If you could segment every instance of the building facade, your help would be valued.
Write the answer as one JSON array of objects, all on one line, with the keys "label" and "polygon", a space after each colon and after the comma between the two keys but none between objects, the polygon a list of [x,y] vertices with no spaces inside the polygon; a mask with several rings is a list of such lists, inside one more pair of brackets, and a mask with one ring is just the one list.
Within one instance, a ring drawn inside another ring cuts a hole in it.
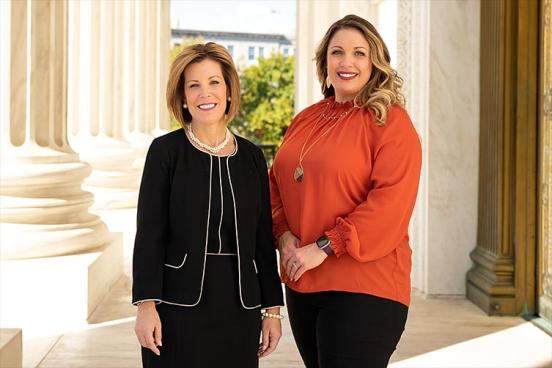
[{"label": "building facade", "polygon": [[226,47],[239,69],[252,65],[256,65],[259,57],[268,57],[272,54],[281,54],[284,56],[291,56],[295,54],[295,49],[294,42],[283,35],[273,34],[248,33],[230,32],[207,31],[178,29],[173,29],[171,33],[171,43],[173,47],[181,44],[183,39],[202,39],[206,42],[215,42]]}]

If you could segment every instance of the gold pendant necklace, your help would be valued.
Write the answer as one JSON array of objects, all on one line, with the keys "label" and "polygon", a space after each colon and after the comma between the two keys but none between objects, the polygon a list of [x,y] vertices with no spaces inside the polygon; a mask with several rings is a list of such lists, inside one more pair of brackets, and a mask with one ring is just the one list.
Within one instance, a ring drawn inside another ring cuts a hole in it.
[{"label": "gold pendant necklace", "polygon": [[[327,116],[326,113],[330,107],[330,103],[328,103],[326,108],[319,118],[317,122],[313,126],[306,139],[303,145],[299,156],[299,160],[294,172],[294,180],[299,183],[303,181],[305,173],[304,169],[302,165],[302,161],[314,145],[322,138],[331,130],[351,111],[356,107],[354,106],[339,115],[331,116]],[[305,151],[305,147],[307,143],[315,129],[318,125],[323,119],[336,120],[333,124],[322,133]]]},{"label": "gold pendant necklace", "polygon": [[294,174],[294,178],[296,182],[300,182],[303,180],[304,172],[300,161],[299,163],[295,170]]}]

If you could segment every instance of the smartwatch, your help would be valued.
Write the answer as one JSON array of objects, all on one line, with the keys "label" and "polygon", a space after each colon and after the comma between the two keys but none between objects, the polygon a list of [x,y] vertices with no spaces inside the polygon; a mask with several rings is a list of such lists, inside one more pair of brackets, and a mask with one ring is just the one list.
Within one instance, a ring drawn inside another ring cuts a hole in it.
[{"label": "smartwatch", "polygon": [[331,243],[329,239],[326,235],[323,235],[315,241],[318,248],[322,250],[329,256],[333,255],[333,251],[330,245]]}]

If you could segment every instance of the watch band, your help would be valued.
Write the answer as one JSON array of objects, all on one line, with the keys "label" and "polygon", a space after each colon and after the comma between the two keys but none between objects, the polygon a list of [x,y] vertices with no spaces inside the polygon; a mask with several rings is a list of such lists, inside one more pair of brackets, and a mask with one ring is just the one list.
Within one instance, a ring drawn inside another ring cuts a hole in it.
[{"label": "watch band", "polygon": [[333,250],[331,247],[331,242],[328,237],[325,234],[316,240],[316,244],[318,248],[322,250],[329,256],[334,255]]}]

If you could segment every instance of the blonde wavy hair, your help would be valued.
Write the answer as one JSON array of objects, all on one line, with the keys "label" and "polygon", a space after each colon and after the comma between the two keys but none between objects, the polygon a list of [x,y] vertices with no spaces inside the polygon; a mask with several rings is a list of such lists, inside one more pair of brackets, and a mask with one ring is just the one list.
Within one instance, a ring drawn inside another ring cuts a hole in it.
[{"label": "blonde wavy hair", "polygon": [[336,31],[343,29],[356,29],[364,36],[370,47],[369,53],[372,64],[371,76],[366,84],[354,98],[354,105],[371,110],[374,114],[378,125],[385,125],[388,109],[394,104],[404,107],[405,99],[400,90],[403,84],[403,80],[398,75],[397,71],[390,66],[390,54],[383,40],[373,25],[365,19],[355,15],[347,15],[330,26],[317,48],[315,58],[318,78],[321,84],[322,92],[325,98],[335,95],[334,87],[327,84],[327,53],[329,44]]},{"label": "blonde wavy hair", "polygon": [[176,57],[171,66],[169,74],[166,92],[166,102],[169,110],[182,127],[191,122],[192,117],[188,110],[183,109],[184,98],[185,70],[190,65],[208,59],[218,62],[221,66],[222,72],[229,94],[231,100],[226,102],[229,104],[228,111],[225,117],[226,123],[230,122],[236,115],[239,111],[240,99],[240,83],[238,74],[232,58],[224,46],[218,44],[213,42],[209,42],[205,44],[195,44],[187,47]]}]

